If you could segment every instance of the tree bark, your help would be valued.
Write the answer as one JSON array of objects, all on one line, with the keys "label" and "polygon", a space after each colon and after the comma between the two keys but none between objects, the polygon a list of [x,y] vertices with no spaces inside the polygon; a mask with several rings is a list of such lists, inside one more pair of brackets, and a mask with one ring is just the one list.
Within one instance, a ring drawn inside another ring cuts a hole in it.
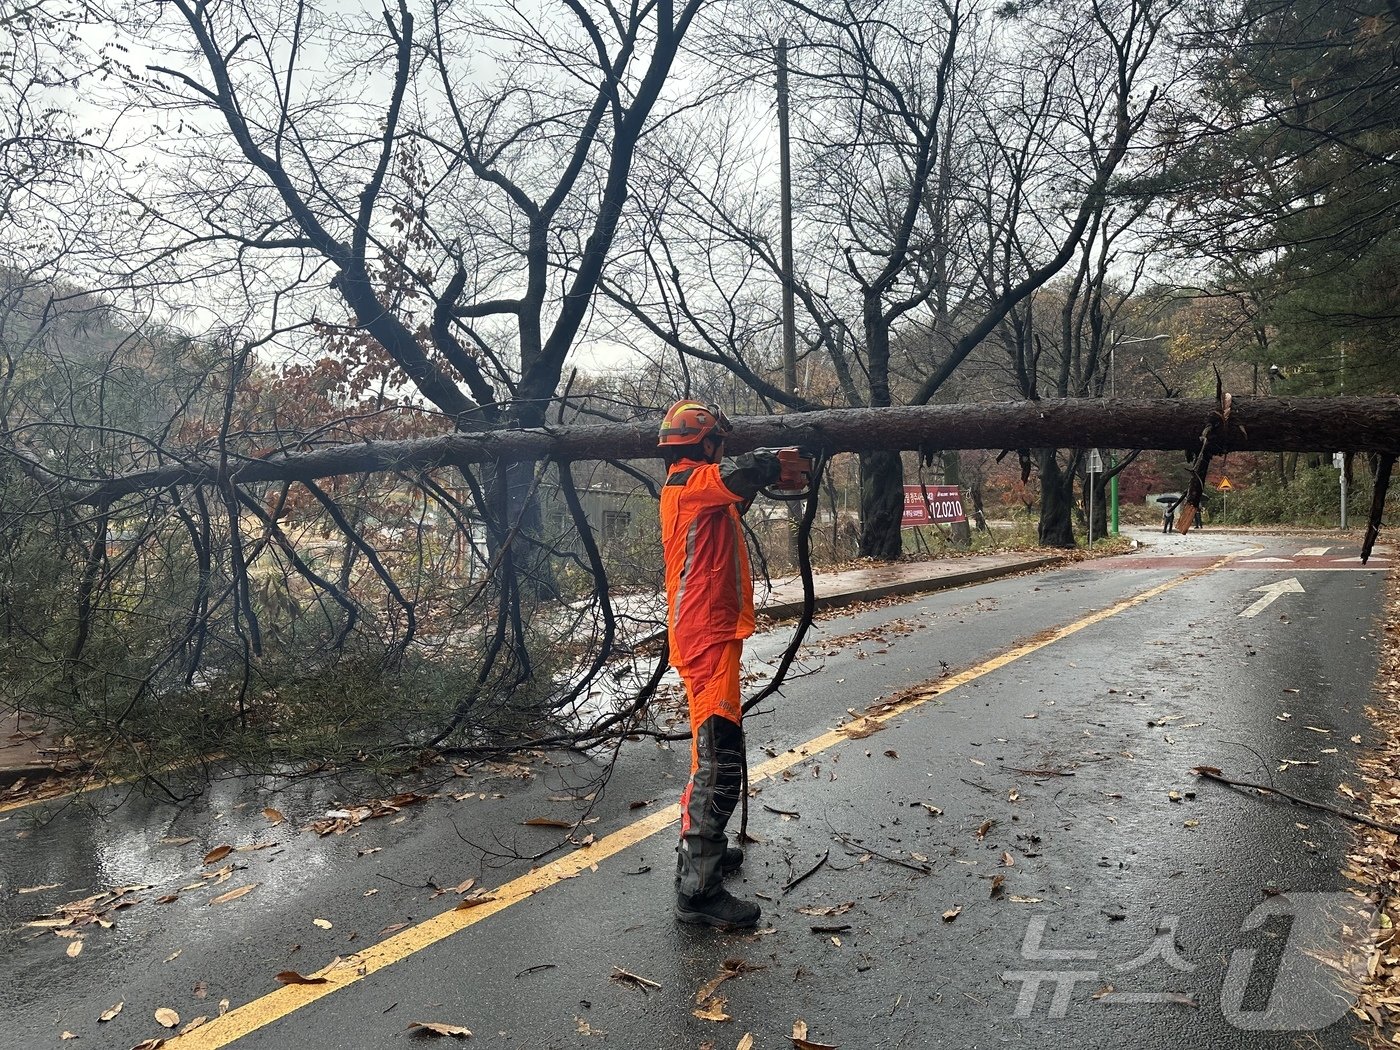
[{"label": "tree bark", "polygon": [[1073,527],[1073,492],[1075,476],[1074,471],[1061,469],[1056,448],[1037,449],[1036,454],[1040,484],[1040,513],[1038,527],[1038,541],[1041,545],[1073,549],[1076,545]]},{"label": "tree bark", "polygon": [[[764,446],[805,445],[832,453],[910,450],[930,446],[945,449],[1063,448],[1188,449],[1198,444],[1207,425],[1213,425],[1209,446],[1215,456],[1234,451],[1336,451],[1400,454],[1400,397],[1291,398],[1235,396],[1228,425],[1221,424],[1217,404],[1208,400],[1146,400],[1109,402],[1084,399],[836,410],[736,419],[727,447],[732,454]],[[102,479],[76,479],[56,472],[44,453],[14,442],[0,445],[32,477],[49,485],[53,496],[78,504],[99,505],[139,492],[178,484],[261,483],[390,470],[422,470],[453,464],[549,459],[649,459],[657,457],[655,419],[630,423],[449,434],[425,439],[339,444],[310,452],[239,459],[230,452],[224,468],[217,457],[184,459],[179,463]]]},{"label": "tree bark", "polygon": [[902,554],[901,525],[904,505],[902,460],[898,451],[861,452],[860,459],[861,504],[862,521],[859,556],[894,561]]}]

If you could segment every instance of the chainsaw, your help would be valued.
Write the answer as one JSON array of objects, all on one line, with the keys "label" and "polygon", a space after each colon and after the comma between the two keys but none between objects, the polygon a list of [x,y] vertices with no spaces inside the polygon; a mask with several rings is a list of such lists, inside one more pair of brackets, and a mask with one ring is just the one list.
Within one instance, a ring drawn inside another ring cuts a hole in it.
[{"label": "chainsaw", "polygon": [[762,491],[765,496],[777,500],[798,500],[807,498],[812,487],[815,454],[799,447],[774,448],[755,450],[777,455],[781,470],[780,478]]}]

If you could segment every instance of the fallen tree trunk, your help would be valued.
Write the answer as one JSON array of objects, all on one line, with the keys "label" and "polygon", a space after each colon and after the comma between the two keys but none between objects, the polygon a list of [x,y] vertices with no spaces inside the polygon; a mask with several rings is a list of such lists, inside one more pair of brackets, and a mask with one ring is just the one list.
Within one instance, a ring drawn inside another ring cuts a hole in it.
[{"label": "fallen tree trunk", "polygon": [[[1209,427],[1208,452],[1217,456],[1233,451],[1335,451],[1400,454],[1400,397],[1236,397],[1229,399],[1227,410],[1210,400],[1055,400],[834,410],[736,419],[727,450],[734,453],[765,446],[805,445],[831,453],[897,449],[980,449],[1039,448],[1196,449]],[[415,471],[456,464],[542,460],[630,460],[656,457],[656,420],[627,423],[449,434],[433,438],[340,445],[261,458],[190,460],[104,479],[73,479],[54,474],[34,450],[10,447],[28,474],[50,486],[54,495],[78,505],[107,505],[125,496],[175,485],[253,484],[385,471]]]}]

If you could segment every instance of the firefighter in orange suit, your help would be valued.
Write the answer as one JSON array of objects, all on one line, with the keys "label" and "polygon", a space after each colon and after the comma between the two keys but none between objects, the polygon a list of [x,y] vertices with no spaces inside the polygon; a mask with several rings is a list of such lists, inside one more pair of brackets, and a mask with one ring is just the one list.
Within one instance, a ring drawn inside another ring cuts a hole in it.
[{"label": "firefighter in orange suit", "polygon": [[692,733],[691,776],[683,795],[677,874],[676,917],[682,921],[726,928],[755,926],[761,912],[757,904],[734,897],[722,886],[722,876],[743,865],[743,849],[728,844],[725,828],[741,796],[745,760],[740,688],[741,641],[754,631],[753,587],[740,518],[760,489],[778,480],[782,471],[775,453],[761,451],[729,459],[723,456],[725,438],[732,428],[718,408],[683,399],[669,409],[660,427],[659,444],[668,469],[660,500],[661,531],[665,561],[670,659],[685,685]]}]

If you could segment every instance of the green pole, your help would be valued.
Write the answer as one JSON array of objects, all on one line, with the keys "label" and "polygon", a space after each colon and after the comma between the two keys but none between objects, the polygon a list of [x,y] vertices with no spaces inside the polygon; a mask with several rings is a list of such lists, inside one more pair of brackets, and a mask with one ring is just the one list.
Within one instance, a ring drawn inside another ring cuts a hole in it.
[{"label": "green pole", "polygon": [[[1118,478],[1115,473],[1110,479],[1110,534],[1116,537],[1119,533],[1119,512],[1118,489]],[[1110,453],[1109,462],[1110,470],[1114,469],[1114,456]]]}]

